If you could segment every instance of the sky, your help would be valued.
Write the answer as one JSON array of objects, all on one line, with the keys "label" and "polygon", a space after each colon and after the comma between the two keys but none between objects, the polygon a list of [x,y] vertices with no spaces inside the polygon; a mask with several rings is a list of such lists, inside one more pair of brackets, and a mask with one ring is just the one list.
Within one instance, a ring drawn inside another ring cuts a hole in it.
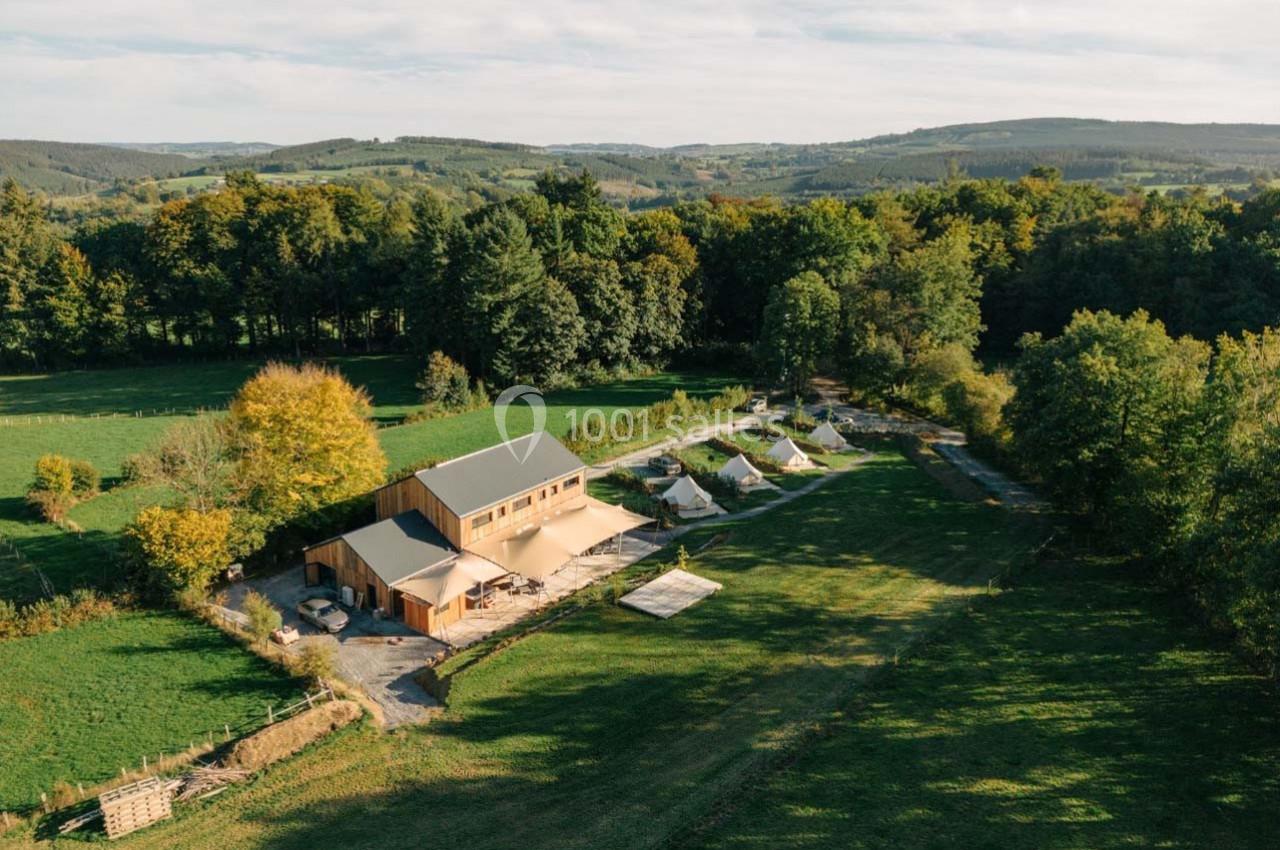
[{"label": "sky", "polygon": [[322,3],[296,0],[0,0],[0,137],[72,141],[264,141],[285,144],[337,137],[454,136],[536,144],[615,141],[651,144],[838,141],[945,124],[1042,116],[1146,120],[1280,123],[1280,3],[1275,0],[1030,0],[1020,3],[955,0],[745,2],[570,0],[360,0]]}]

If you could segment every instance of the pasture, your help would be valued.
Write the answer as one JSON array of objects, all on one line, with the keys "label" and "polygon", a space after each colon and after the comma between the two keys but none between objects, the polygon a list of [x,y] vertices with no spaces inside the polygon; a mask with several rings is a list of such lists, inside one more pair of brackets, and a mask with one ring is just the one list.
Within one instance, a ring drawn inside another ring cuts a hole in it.
[{"label": "pasture", "polygon": [[3,667],[0,683],[0,810],[17,810],[34,805],[58,781],[90,784],[111,778],[123,766],[138,768],[141,757],[180,752],[212,731],[249,722],[264,720],[267,703],[278,707],[297,698],[304,687],[244,650],[216,629],[181,615],[162,612],[130,612],[72,628],[0,644]]},{"label": "pasture", "polygon": [[[721,593],[666,622],[601,602],[477,664],[456,677],[445,716],[424,727],[403,729],[390,736],[368,727],[346,731],[240,788],[125,842],[128,846],[210,848],[232,846],[313,847],[319,844],[419,848],[427,835],[448,835],[450,842],[471,847],[648,847],[678,832],[835,712],[881,660],[910,637],[932,629],[962,600],[985,591],[988,576],[1025,563],[1035,539],[994,508],[951,501],[933,482],[898,454],[887,453],[758,520],[730,526],[728,540],[695,556],[691,569],[726,586]],[[709,529],[682,539],[691,551],[711,538]],[[376,812],[377,830],[361,815]]]},{"label": "pasture", "polygon": [[[0,560],[0,598],[23,600],[38,594],[41,586],[31,567],[41,569],[57,592],[66,592],[81,584],[109,585],[115,576],[118,532],[144,506],[164,501],[169,495],[159,488],[117,487],[122,461],[155,441],[180,416],[225,408],[239,386],[261,366],[259,361],[218,362],[0,377],[0,535],[18,547],[23,560]],[[491,409],[400,425],[405,416],[420,409],[416,360],[405,355],[330,358],[325,361],[368,390],[390,471],[430,458],[442,459],[482,448],[501,439]],[[711,373],[666,373],[548,394],[546,427],[561,436],[591,408],[607,419],[618,411],[644,407],[682,388],[694,396],[711,396],[735,379]],[[36,458],[49,451],[91,461],[103,474],[105,493],[76,507],[67,516],[84,530],[77,535],[40,521],[27,509],[23,499]],[[511,438],[529,432],[534,418],[526,404],[512,406],[507,424]],[[626,451],[625,444],[609,451]]]},{"label": "pasture", "polygon": [[681,847],[751,850],[783,846],[808,850],[1020,848],[1274,848],[1280,799],[1280,712],[1273,684],[1246,669],[1226,648],[1208,640],[1168,594],[1135,581],[1129,564],[1065,562],[1044,565],[1022,575],[1015,587],[955,620],[936,641],[850,704],[804,756],[739,798],[723,821],[687,836]]}]

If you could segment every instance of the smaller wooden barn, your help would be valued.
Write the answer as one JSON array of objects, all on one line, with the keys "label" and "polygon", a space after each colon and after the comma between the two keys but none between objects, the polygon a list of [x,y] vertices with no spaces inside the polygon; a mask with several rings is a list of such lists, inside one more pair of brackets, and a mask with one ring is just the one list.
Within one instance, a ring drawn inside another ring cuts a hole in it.
[{"label": "smaller wooden barn", "polygon": [[407,510],[397,515],[311,546],[304,549],[306,582],[309,586],[352,587],[361,608],[378,608],[404,621],[411,627],[426,633],[455,621],[463,616],[465,601],[460,594],[439,605],[395,587],[413,577],[453,562],[460,554],[422,514],[415,510]]}]

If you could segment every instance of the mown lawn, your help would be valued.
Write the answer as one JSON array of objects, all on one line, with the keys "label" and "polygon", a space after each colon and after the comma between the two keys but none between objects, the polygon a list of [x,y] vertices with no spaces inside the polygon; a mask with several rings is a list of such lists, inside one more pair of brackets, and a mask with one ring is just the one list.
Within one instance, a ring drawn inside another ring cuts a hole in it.
[{"label": "mown lawn", "polygon": [[776,848],[957,848],[1100,850],[1104,848],[1275,848],[1280,842],[1280,706],[1274,687],[1206,637],[1164,593],[1136,582],[1123,565],[1064,563],[1039,567],[1007,592],[958,620],[922,654],[899,667],[849,708],[828,734],[791,766],[736,800],[729,816],[709,829],[691,834],[681,846],[733,850]]},{"label": "mown lawn", "polygon": [[289,679],[209,626],[178,614],[159,612],[131,613],[36,637],[0,642],[0,810],[19,810],[32,805],[59,780],[89,784],[116,776],[122,766],[138,767],[141,757],[180,752],[209,732],[264,717],[268,702],[278,707],[299,697],[303,684]]},{"label": "mown lawn", "polygon": [[[56,591],[64,593],[81,584],[108,584],[114,579],[119,530],[145,505],[166,501],[168,494],[156,488],[115,488],[74,508],[67,516],[85,531],[78,536],[37,520],[23,500],[36,458],[49,451],[92,461],[111,488],[125,458],[154,442],[179,416],[112,416],[121,412],[224,407],[240,384],[260,365],[251,361],[228,362],[0,377],[0,536],[18,545],[24,560],[0,560],[0,598],[26,600],[40,593],[40,583],[27,564],[41,568]],[[666,373],[604,385],[548,394],[546,428],[557,435],[566,434],[575,413],[579,422],[592,408],[611,418],[616,410],[643,407],[682,388],[694,396],[711,396],[735,380],[728,376],[705,373]],[[491,408],[451,417],[379,429],[390,471],[430,458],[448,458],[488,446],[500,439]],[[333,358],[329,362],[371,393],[376,419],[394,422],[418,408],[414,361],[402,355]],[[509,437],[524,435],[534,427],[531,411],[524,403],[512,406],[507,424]],[[42,417],[39,423],[4,425],[5,417]],[[605,453],[625,451],[622,445]]]},{"label": "mown lawn", "polygon": [[[421,847],[435,836],[471,848],[597,848],[650,846],[701,818],[712,804],[815,722],[829,720],[870,669],[910,635],[933,627],[953,600],[985,592],[987,576],[1026,559],[1033,539],[1011,529],[1007,515],[988,507],[949,501],[933,482],[900,456],[887,454],[760,519],[730,527],[728,540],[695,556],[692,569],[725,585],[723,592],[667,622],[600,603],[465,670],[455,681],[445,716],[427,726],[384,734],[369,728],[350,730],[203,807],[186,809],[177,819],[122,842],[125,847]],[[695,531],[682,540],[692,551],[711,534]]]}]

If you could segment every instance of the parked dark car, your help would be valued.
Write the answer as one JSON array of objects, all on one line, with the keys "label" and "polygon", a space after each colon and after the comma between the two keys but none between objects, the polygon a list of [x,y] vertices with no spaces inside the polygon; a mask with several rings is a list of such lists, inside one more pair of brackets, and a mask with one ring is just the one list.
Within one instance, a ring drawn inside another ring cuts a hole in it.
[{"label": "parked dark car", "polygon": [[663,475],[677,475],[681,473],[682,469],[682,465],[680,461],[670,456],[664,455],[660,455],[649,459],[648,466],[650,469]]},{"label": "parked dark car", "polygon": [[852,425],[854,421],[852,417],[844,414],[835,413],[831,408],[827,408],[820,411],[815,415],[814,419],[819,422],[824,422],[829,421],[834,425]]},{"label": "parked dark car", "polygon": [[335,634],[339,632],[349,624],[349,616],[331,600],[322,598],[311,598],[297,605],[297,611],[301,619],[311,625],[324,631]]}]

